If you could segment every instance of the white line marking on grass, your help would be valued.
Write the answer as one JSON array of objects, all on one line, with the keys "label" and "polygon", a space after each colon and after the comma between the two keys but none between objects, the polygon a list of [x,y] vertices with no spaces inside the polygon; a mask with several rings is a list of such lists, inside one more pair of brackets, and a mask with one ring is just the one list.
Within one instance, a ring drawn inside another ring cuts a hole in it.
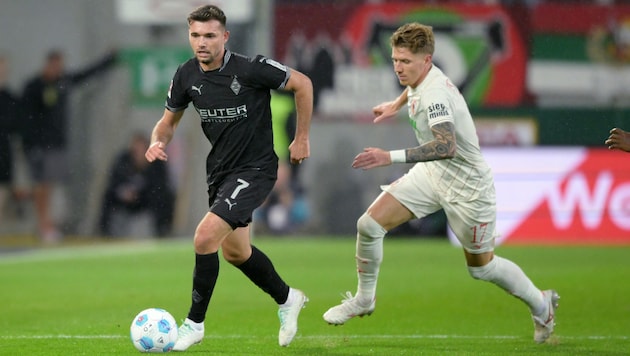
[{"label": "white line marking on grass", "polygon": [[[312,335],[299,336],[299,338],[306,339],[332,339],[336,338],[349,339],[488,339],[492,340],[519,339],[525,339],[521,336],[507,335],[485,335],[480,336],[468,335],[423,335],[419,334],[405,335],[390,335],[386,334],[376,335]],[[129,335],[73,335],[61,334],[59,335],[0,335],[0,340],[27,340],[50,339],[114,339],[129,338]],[[566,336],[556,335],[556,338],[570,340],[629,340],[630,336],[621,335],[615,336]],[[243,335],[207,335],[203,338],[210,339],[246,339],[267,338],[261,336]]]},{"label": "white line marking on grass", "polygon": [[126,336],[120,335],[16,335],[12,336],[0,336],[0,339],[5,340],[27,340],[50,339],[118,339]]},{"label": "white line marking on grass", "polygon": [[5,264],[27,263],[34,262],[45,262],[58,260],[79,259],[114,256],[139,254],[156,251],[159,247],[168,244],[177,248],[189,248],[188,242],[183,240],[164,241],[148,240],[137,240],[139,241],[103,242],[96,242],[91,244],[72,246],[65,246],[45,248],[39,248],[27,249],[20,251],[0,253],[0,265]]}]

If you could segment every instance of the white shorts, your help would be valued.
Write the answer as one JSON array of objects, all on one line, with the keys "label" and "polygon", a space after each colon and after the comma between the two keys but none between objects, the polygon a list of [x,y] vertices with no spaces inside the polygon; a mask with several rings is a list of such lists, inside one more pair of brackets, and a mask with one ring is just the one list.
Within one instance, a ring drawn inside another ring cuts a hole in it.
[{"label": "white shorts", "polygon": [[496,200],[494,186],[479,194],[478,198],[468,201],[446,201],[433,187],[424,168],[420,164],[416,164],[409,172],[391,184],[380,188],[390,194],[418,218],[424,217],[439,210],[444,209],[448,223],[462,245],[469,253],[477,254],[493,251],[496,234]]}]

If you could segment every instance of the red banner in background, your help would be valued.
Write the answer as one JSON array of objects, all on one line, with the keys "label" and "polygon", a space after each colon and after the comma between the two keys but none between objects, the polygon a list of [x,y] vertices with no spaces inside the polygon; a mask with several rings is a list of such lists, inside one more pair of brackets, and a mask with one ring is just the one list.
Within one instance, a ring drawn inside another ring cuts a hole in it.
[{"label": "red banner in background", "polygon": [[[497,223],[498,243],[517,244],[630,244],[630,154],[606,149],[564,148],[484,148],[483,153],[493,171],[497,193]],[[450,240],[457,243],[451,232]]]},{"label": "red banner in background", "polygon": [[531,206],[526,214],[507,239],[508,243],[546,243],[603,244],[630,243],[630,154],[619,152],[612,152],[605,149],[590,149],[581,152],[582,158],[576,165],[568,168],[564,175],[560,176],[535,205]]},{"label": "red banner in background", "polygon": [[605,28],[616,25],[614,24],[626,22],[630,16],[630,5],[624,5],[618,4],[614,5],[588,4],[589,3],[576,4],[546,3],[544,2],[537,5],[532,8],[532,31],[540,33],[557,33],[577,35],[585,35],[591,32],[594,28],[601,27]]},{"label": "red banner in background", "polygon": [[[365,68],[377,71],[386,70],[392,83],[396,80],[391,65],[391,50],[388,37],[402,24],[415,21],[433,26],[436,37],[436,49],[433,60],[453,81],[460,89],[470,105],[497,106],[516,106],[526,100],[525,86],[527,51],[521,30],[502,6],[447,4],[428,5],[406,2],[393,2],[373,4],[339,4],[331,2],[318,4],[307,3],[277,4],[275,14],[275,55],[286,63],[308,74],[314,81],[317,109],[322,91],[332,92],[331,99],[352,95],[352,91],[342,85],[348,81],[367,81],[358,85],[353,89],[371,88],[361,95],[368,111],[371,104],[390,99],[401,91],[398,87],[390,86],[385,77],[375,77],[365,72]],[[357,108],[340,110],[341,102],[324,105],[326,111],[351,111]],[[383,90],[374,86],[372,78],[376,78],[388,87]]]}]

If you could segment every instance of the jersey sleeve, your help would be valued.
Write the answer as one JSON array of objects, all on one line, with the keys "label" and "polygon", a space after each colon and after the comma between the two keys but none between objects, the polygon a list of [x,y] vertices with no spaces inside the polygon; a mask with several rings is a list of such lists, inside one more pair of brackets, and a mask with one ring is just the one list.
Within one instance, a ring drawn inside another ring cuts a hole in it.
[{"label": "jersey sleeve", "polygon": [[283,89],[290,78],[290,69],[285,65],[274,60],[258,54],[254,60],[254,71],[257,81],[263,86],[272,89]]},{"label": "jersey sleeve", "polygon": [[182,85],[182,67],[184,66],[179,66],[175,74],[170,83],[165,104],[166,109],[172,112],[177,112],[186,109],[191,100],[190,97],[186,91],[184,85]]},{"label": "jersey sleeve", "polygon": [[454,122],[453,115],[453,109],[451,106],[451,102],[448,95],[444,90],[436,89],[427,91],[422,99],[423,110],[425,110],[427,115],[429,128],[437,124],[445,122]]}]

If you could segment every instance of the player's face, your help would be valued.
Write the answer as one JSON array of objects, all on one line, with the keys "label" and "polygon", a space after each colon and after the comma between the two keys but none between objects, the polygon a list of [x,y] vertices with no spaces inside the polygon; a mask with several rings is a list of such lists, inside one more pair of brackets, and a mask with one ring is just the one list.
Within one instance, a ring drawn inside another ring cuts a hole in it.
[{"label": "player's face", "polygon": [[400,84],[414,88],[418,86],[426,76],[431,67],[432,56],[428,54],[418,53],[412,53],[408,48],[402,47],[394,47],[392,50],[392,59],[394,70],[399,80]]},{"label": "player's face", "polygon": [[229,31],[226,31],[219,21],[215,20],[211,20],[206,22],[193,21],[189,26],[189,41],[192,49],[201,65],[204,70],[212,70],[221,67],[224,51],[224,46],[229,37]]}]

